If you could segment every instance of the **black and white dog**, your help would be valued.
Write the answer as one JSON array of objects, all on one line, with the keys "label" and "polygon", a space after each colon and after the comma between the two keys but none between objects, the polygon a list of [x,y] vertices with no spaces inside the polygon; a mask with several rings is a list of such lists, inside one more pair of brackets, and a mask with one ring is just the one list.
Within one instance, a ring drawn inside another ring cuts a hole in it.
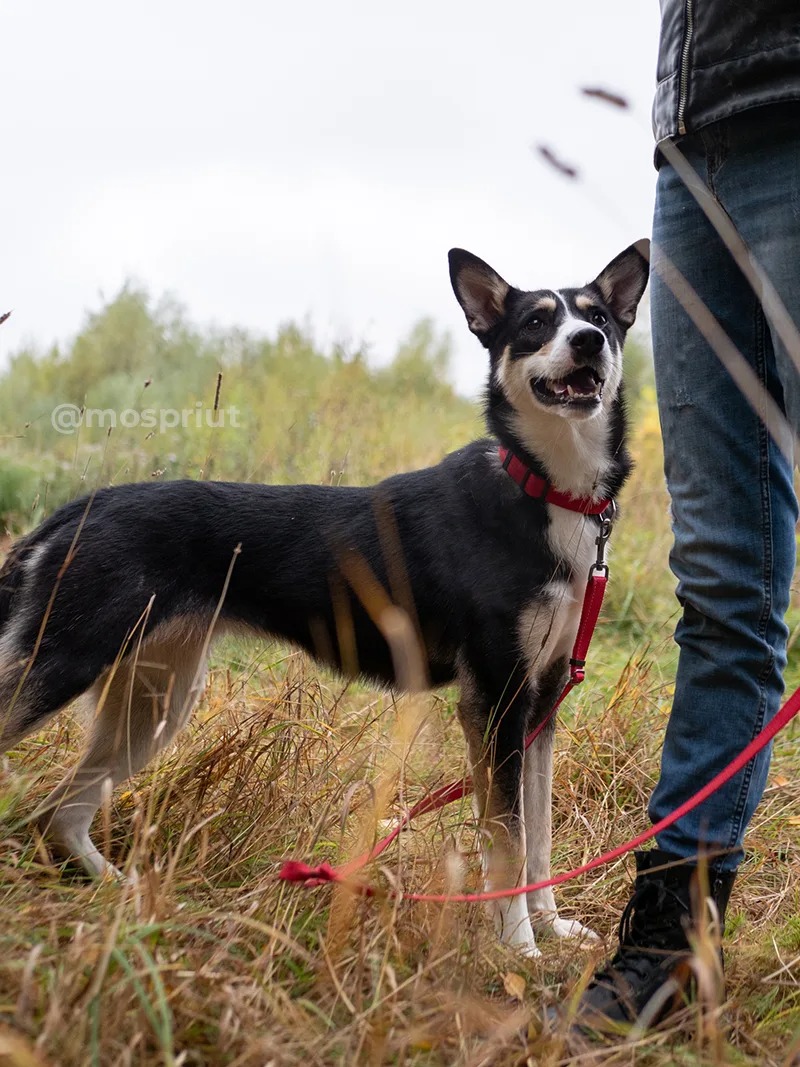
[{"label": "black and white dog", "polygon": [[[345,673],[408,685],[394,645],[358,575],[403,611],[418,641],[426,684],[460,683],[459,717],[466,736],[479,816],[484,824],[486,887],[501,888],[546,878],[550,874],[552,730],[546,729],[524,755],[523,738],[546,714],[564,683],[598,528],[600,502],[616,497],[630,469],[622,394],[622,347],[648,279],[647,241],[628,247],[584,288],[527,292],[512,287],[482,260],[457,248],[450,253],[451,280],[470,329],[491,354],[485,414],[492,437],[470,443],[432,468],[395,476],[368,488],[181,482],[132,484],[106,489],[62,507],[14,547],[0,573],[0,753],[84,692],[94,703],[93,727],[83,759],[45,801],[42,827],[58,853],[78,858],[91,874],[115,873],[89,838],[90,825],[107,790],[141,769],[186,723],[202,689],[209,640],[228,627],[283,637]],[[559,920],[551,890],[496,904],[495,921],[503,941],[537,955],[533,925],[548,926],[561,936],[589,934],[579,923]],[[517,472],[532,471],[526,492],[509,474],[509,454]],[[547,482],[558,504],[529,489]]]}]

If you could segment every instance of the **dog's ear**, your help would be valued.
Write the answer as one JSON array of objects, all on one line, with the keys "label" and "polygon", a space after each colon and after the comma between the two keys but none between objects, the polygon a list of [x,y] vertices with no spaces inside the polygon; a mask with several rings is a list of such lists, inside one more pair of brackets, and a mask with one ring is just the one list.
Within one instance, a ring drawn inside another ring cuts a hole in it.
[{"label": "dog's ear", "polygon": [[643,239],[634,243],[612,260],[600,273],[593,283],[600,291],[604,301],[615,317],[627,331],[635,320],[637,308],[647,284],[649,273],[650,243],[648,239]]},{"label": "dog's ear", "polygon": [[462,249],[454,248],[448,253],[451,282],[456,296],[465,314],[469,328],[486,345],[487,335],[504,316],[506,297],[511,287],[503,278],[481,259]]}]

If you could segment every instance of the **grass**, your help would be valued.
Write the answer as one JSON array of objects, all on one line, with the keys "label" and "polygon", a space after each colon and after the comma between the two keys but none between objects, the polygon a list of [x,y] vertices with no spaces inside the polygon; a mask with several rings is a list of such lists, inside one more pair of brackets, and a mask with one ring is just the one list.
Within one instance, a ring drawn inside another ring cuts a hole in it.
[{"label": "grass", "polygon": [[[563,915],[577,917],[603,935],[597,950],[542,940],[543,958],[525,962],[497,944],[482,909],[472,905],[437,906],[355,898],[342,889],[308,889],[277,882],[275,875],[284,857],[336,861],[355,853],[389,819],[433,787],[464,772],[463,744],[454,719],[455,692],[401,699],[321,672],[306,656],[280,646],[228,641],[217,648],[206,695],[192,724],[159,762],[115,794],[99,819],[94,835],[113,861],[139,873],[137,885],[93,884],[52,864],[26,818],[75,757],[83,725],[69,713],[0,762],[0,1065],[228,1064],[233,1065],[512,1065],[599,1062],[569,1054],[559,1035],[542,1030],[543,1006],[568,1000],[611,945],[633,867],[628,857],[557,891]],[[615,534],[610,595],[589,662],[589,678],[565,707],[557,737],[554,869],[570,869],[646,828],[646,801],[657,776],[660,741],[669,709],[674,655],[669,637],[676,612],[665,560],[669,539],[655,419],[647,407],[637,433],[638,471],[626,495],[624,516]],[[794,723],[776,745],[769,786],[750,829],[747,855],[731,905],[727,957],[727,1000],[684,1025],[604,1050],[600,1063],[789,1065],[800,1050],[800,760]],[[478,887],[477,839],[468,803],[420,819],[370,871],[371,881],[419,888]],[[787,682],[800,684],[799,664],[792,662]]]}]

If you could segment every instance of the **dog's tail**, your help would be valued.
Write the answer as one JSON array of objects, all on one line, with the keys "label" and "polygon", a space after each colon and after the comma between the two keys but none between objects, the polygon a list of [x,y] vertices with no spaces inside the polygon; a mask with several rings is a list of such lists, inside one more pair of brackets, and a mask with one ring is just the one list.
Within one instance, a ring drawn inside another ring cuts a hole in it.
[{"label": "dog's tail", "polygon": [[14,547],[0,569],[0,635],[12,614],[12,606],[16,595],[22,587],[25,577],[24,558],[27,553],[27,547],[23,541]]},{"label": "dog's tail", "polygon": [[21,538],[14,544],[0,569],[0,637],[15,611],[15,603],[23,591],[26,581],[32,576],[29,564],[31,553],[50,539],[51,535],[65,525],[80,517],[86,508],[86,498],[65,504],[46,519],[35,529]]}]

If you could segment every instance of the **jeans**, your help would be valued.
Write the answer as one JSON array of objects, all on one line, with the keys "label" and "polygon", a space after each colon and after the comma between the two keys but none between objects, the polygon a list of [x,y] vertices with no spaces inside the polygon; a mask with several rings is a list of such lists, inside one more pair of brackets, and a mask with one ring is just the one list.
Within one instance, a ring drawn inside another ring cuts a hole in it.
[{"label": "jeans", "polygon": [[[672,504],[674,545],[670,558],[683,615],[674,634],[680,650],[674,698],[663,747],[660,778],[648,807],[653,823],[667,815],[730,762],[774,716],[782,699],[788,630],[784,620],[794,567],[797,509],[791,466],[669,288],[652,272],[651,305],[656,382],[665,453],[665,471]],[[800,105],[764,107],[715,124],[682,140],[678,146],[728,215],[777,289],[795,323],[800,323]],[[760,304],[696,202],[669,165],[659,170],[653,233],[655,264],[659,248],[679,269],[722,326],[796,430],[800,428],[800,376],[764,317]],[[687,857],[696,856],[700,845],[723,851],[715,865],[732,871],[743,858],[743,835],[766,786],[770,752],[764,751],[714,796],[656,838],[660,848]]]}]

